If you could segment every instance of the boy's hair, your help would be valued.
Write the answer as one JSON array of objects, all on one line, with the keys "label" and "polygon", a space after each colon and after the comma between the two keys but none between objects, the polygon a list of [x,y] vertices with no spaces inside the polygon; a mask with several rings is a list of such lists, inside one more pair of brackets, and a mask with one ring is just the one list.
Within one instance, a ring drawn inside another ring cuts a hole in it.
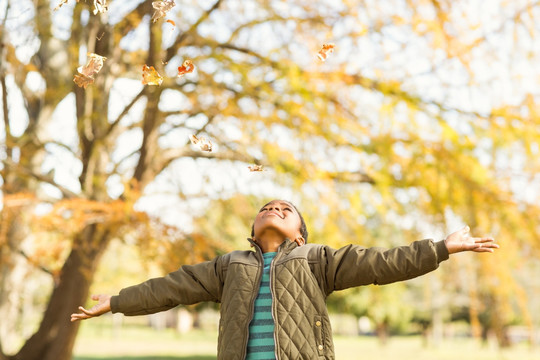
[{"label": "boy's hair", "polygon": [[[303,217],[294,204],[289,201],[283,200],[289,204],[295,209],[298,214],[300,218],[301,224],[299,229],[303,238],[304,238],[305,243],[307,244],[308,240],[308,233],[305,221]],[[251,234],[252,239],[254,236],[254,222],[252,225]],[[272,200],[264,205],[261,209],[268,205],[271,202],[275,200]]]}]

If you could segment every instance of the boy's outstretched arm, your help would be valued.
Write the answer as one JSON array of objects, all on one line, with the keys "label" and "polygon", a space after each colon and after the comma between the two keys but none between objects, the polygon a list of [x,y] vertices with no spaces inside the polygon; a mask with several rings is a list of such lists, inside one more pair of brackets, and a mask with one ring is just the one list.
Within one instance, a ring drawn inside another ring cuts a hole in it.
[{"label": "boy's outstretched arm", "polygon": [[470,229],[469,226],[465,226],[465,227],[449,235],[444,241],[447,248],[449,254],[466,251],[483,252],[493,252],[494,250],[499,248],[499,244],[494,243],[494,239],[491,237],[470,237],[469,234]]},{"label": "boy's outstretched arm", "polygon": [[111,311],[111,307],[110,302],[111,296],[109,295],[99,294],[101,295],[92,295],[91,299],[99,303],[88,310],[81,306],[79,307],[80,313],[73,313],[71,316],[71,320],[72,322],[86,319],[99,316],[108,312]]}]

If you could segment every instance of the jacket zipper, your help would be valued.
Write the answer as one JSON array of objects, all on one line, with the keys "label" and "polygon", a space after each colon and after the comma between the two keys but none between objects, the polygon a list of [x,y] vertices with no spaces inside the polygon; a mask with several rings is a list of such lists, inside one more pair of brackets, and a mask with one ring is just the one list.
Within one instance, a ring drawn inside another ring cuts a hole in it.
[{"label": "jacket zipper", "polygon": [[257,256],[260,261],[259,261],[257,281],[258,285],[252,295],[251,304],[251,319],[247,322],[247,326],[245,339],[243,349],[244,347],[242,359],[245,359],[247,355],[247,345],[249,338],[249,327],[254,315],[254,305],[257,295],[259,291],[261,281],[263,272],[262,270],[264,266],[264,262],[261,249],[257,246],[255,246]]}]

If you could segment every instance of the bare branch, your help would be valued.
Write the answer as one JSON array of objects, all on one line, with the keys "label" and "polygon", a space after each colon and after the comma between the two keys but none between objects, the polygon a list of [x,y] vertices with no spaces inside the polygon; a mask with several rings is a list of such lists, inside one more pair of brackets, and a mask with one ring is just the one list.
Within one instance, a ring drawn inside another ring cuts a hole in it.
[{"label": "bare branch", "polygon": [[125,106],[123,110],[119,115],[110,125],[106,132],[106,136],[107,135],[111,134],[113,130],[117,127],[120,122],[127,114],[136,103],[146,92],[146,87],[143,87],[141,91],[137,94],[127,106]]},{"label": "bare branch", "polygon": [[189,29],[177,37],[173,45],[167,49],[166,61],[167,62],[175,56],[177,51],[181,47],[183,42],[191,35],[195,34],[198,26],[210,16],[212,12],[216,10],[219,6],[223,0],[217,0],[211,8],[210,8],[204,13],[201,16]]},{"label": "bare branch", "polygon": [[[60,147],[65,150],[69,151],[71,154],[76,155],[74,151],[67,145],[59,141],[51,140],[46,142],[48,143],[46,144],[53,144],[59,147]],[[40,145],[44,145],[42,142]]]},{"label": "bare branch", "polygon": [[[11,136],[9,124],[9,115],[7,97],[7,91],[5,78],[4,67],[0,65],[0,84],[2,87],[2,95],[3,115],[6,137],[6,141]],[[0,27],[0,33],[2,34],[0,37],[0,48],[1,64],[6,64],[7,62],[5,58],[4,46],[5,40],[5,34],[7,33],[4,29],[6,21],[9,11],[9,1],[6,1],[6,6],[5,11],[4,18]]]},{"label": "bare branch", "polygon": [[[7,96],[7,91],[5,78],[4,73],[0,68],[0,85],[2,88],[2,96],[3,114],[3,118],[5,131],[6,143],[8,143],[8,139],[12,138],[11,137],[11,134],[9,122],[9,112]],[[1,46],[3,45],[0,45],[0,52],[1,50]]]},{"label": "bare branch", "polygon": [[131,31],[135,29],[139,24],[143,17],[148,14],[153,10],[152,4],[152,0],[146,0],[141,2],[138,6],[129,13],[125,15],[119,23],[115,25],[115,32],[120,35],[116,38],[120,40],[125,36]]},{"label": "bare branch", "polygon": [[6,162],[15,171],[23,175],[30,176],[38,180],[39,181],[47,183],[54,186],[61,191],[64,197],[69,198],[74,198],[79,197],[79,195],[60,185],[56,183],[52,177],[46,176],[39,174],[37,174],[30,170],[8,159]]},{"label": "bare branch", "polygon": [[55,284],[57,281],[58,275],[54,274],[52,271],[41,265],[36,264],[30,257],[30,256],[25,253],[24,250],[20,249],[17,252],[21,255],[31,264],[35,266],[35,267],[48,274],[51,275],[52,278],[55,279]]},{"label": "bare branch", "polygon": [[350,172],[330,172],[327,174],[330,179],[343,183],[368,183],[373,185],[376,183],[374,178],[365,173],[359,171],[357,172]]},{"label": "bare branch", "polygon": [[114,166],[112,170],[109,172],[108,173],[109,175],[114,174],[118,174],[118,169],[122,164],[125,161],[133,156],[139,152],[139,150],[138,149],[133,151],[119,160]]},{"label": "bare branch", "polygon": [[[5,9],[4,18],[2,21],[2,27],[4,27],[7,19],[8,19],[8,15],[10,6],[9,0],[8,2],[7,0],[5,5],[6,5]],[[2,38],[3,40],[3,36],[2,34]],[[4,31],[3,32],[4,34]]]}]

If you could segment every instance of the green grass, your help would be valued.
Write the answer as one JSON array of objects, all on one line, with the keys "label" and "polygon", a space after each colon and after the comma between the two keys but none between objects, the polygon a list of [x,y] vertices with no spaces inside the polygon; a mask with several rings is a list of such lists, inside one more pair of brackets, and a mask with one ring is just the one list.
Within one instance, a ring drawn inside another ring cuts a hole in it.
[{"label": "green grass", "polygon": [[[75,346],[74,360],[216,360],[217,333],[213,331],[193,331],[186,334],[180,334],[170,329],[156,331],[139,324],[126,324],[118,331],[113,331],[110,320],[95,319],[84,322]],[[532,350],[525,344],[519,344],[509,349],[501,350],[494,344],[484,345],[470,338],[460,338],[442,341],[438,346],[424,346],[420,337],[391,337],[386,346],[381,346],[375,337],[335,336],[336,359],[343,360],[353,359],[374,360],[493,360],[540,360],[540,347]]]}]

